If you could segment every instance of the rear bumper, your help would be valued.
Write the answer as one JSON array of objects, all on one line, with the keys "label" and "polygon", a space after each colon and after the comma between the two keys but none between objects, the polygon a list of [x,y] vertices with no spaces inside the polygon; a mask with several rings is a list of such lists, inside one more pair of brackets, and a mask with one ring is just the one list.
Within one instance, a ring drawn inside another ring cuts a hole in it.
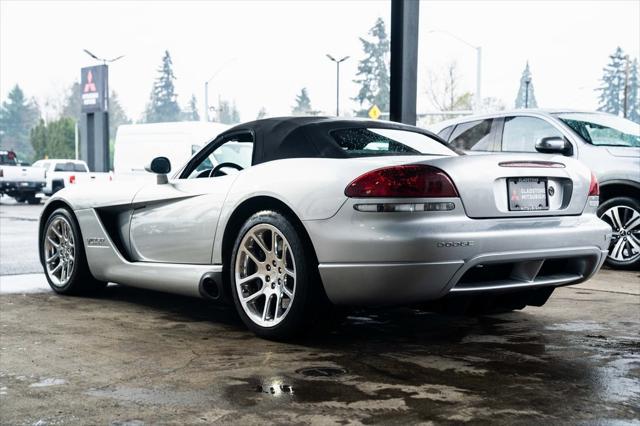
[{"label": "rear bumper", "polygon": [[451,212],[377,213],[351,212],[346,205],[336,216],[328,220],[305,222],[318,256],[320,276],[329,299],[336,304],[359,305],[399,304],[435,300],[454,293],[479,293],[513,291],[529,288],[574,284],[584,281],[598,271],[606,258],[611,232],[610,227],[591,213],[576,216],[477,220]]},{"label": "rear bumper", "polygon": [[0,183],[0,190],[4,193],[10,194],[15,193],[34,192],[38,192],[42,190],[45,185],[45,182],[21,181],[4,181]]},{"label": "rear bumper", "polygon": [[[343,305],[384,305],[419,302],[439,299],[449,294],[461,293],[470,294],[504,292],[543,287],[576,284],[586,280],[599,270],[607,256],[607,251],[595,247],[554,250],[496,253],[478,256],[467,261],[460,261],[425,263],[351,264],[320,264],[319,269],[326,293],[333,303]],[[475,271],[493,268],[501,272],[493,276],[485,277]],[[567,266],[564,270],[557,268],[566,262]]]}]

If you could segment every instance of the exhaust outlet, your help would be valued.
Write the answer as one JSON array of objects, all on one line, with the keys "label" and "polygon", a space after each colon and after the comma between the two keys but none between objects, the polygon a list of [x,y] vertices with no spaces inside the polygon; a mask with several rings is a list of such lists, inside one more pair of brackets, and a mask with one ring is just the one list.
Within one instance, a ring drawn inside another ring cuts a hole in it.
[{"label": "exhaust outlet", "polygon": [[215,301],[219,301],[223,299],[224,293],[221,280],[221,274],[214,272],[206,272],[201,278],[199,284],[199,292],[202,297],[206,299]]}]

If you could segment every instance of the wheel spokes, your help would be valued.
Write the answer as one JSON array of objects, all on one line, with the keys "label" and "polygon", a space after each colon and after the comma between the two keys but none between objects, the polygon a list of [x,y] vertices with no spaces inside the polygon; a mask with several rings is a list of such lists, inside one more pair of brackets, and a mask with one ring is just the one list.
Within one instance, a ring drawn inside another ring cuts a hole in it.
[{"label": "wheel spokes", "polygon": [[627,240],[630,246],[631,246],[635,249],[636,253],[640,253],[640,239],[634,235],[633,234],[629,234],[628,236],[628,240]]},{"label": "wheel spokes", "polygon": [[49,225],[46,232],[43,249],[44,251],[45,264],[48,275],[55,286],[63,286],[68,282],[72,275],[75,261],[75,243],[71,226],[67,220],[61,217],[56,217]]},{"label": "wheel spokes", "polygon": [[243,238],[235,262],[235,278],[236,288],[242,308],[252,321],[261,326],[273,326],[279,323],[287,314],[295,295],[295,261],[288,242],[282,233],[274,226],[266,224],[258,224],[248,231]]},{"label": "wheel spokes", "polygon": [[261,235],[254,233],[253,235],[252,242],[255,242],[258,246],[263,252],[266,255],[272,251],[266,248],[266,246],[262,239]]},{"label": "wheel spokes", "polygon": [[634,210],[633,211],[631,218],[624,223],[624,227],[627,231],[631,231],[634,229],[639,225],[640,225],[640,213],[639,213]]}]

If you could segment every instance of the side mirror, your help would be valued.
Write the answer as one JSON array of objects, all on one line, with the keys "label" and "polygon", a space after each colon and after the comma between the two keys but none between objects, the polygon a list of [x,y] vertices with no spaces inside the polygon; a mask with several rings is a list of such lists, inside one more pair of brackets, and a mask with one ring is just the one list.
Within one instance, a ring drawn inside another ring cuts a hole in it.
[{"label": "side mirror", "polygon": [[167,184],[168,182],[167,174],[171,171],[171,164],[169,159],[165,157],[155,157],[148,166],[145,167],[145,171],[153,173],[157,175],[157,184]]},{"label": "side mirror", "polygon": [[573,148],[570,142],[562,137],[555,136],[549,137],[542,138],[535,144],[535,148],[538,152],[542,153],[561,154],[567,156],[571,156],[573,153]]}]

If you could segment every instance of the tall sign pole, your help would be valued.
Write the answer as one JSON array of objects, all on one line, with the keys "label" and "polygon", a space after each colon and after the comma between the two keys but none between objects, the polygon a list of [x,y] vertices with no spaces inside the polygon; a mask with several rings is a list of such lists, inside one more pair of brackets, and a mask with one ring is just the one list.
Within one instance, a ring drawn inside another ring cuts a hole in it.
[{"label": "tall sign pole", "polygon": [[91,171],[100,172],[108,172],[110,167],[109,146],[108,85],[108,69],[107,64],[81,68],[82,104],[81,110],[82,114],[81,122],[80,153],[81,160],[86,161]]}]

